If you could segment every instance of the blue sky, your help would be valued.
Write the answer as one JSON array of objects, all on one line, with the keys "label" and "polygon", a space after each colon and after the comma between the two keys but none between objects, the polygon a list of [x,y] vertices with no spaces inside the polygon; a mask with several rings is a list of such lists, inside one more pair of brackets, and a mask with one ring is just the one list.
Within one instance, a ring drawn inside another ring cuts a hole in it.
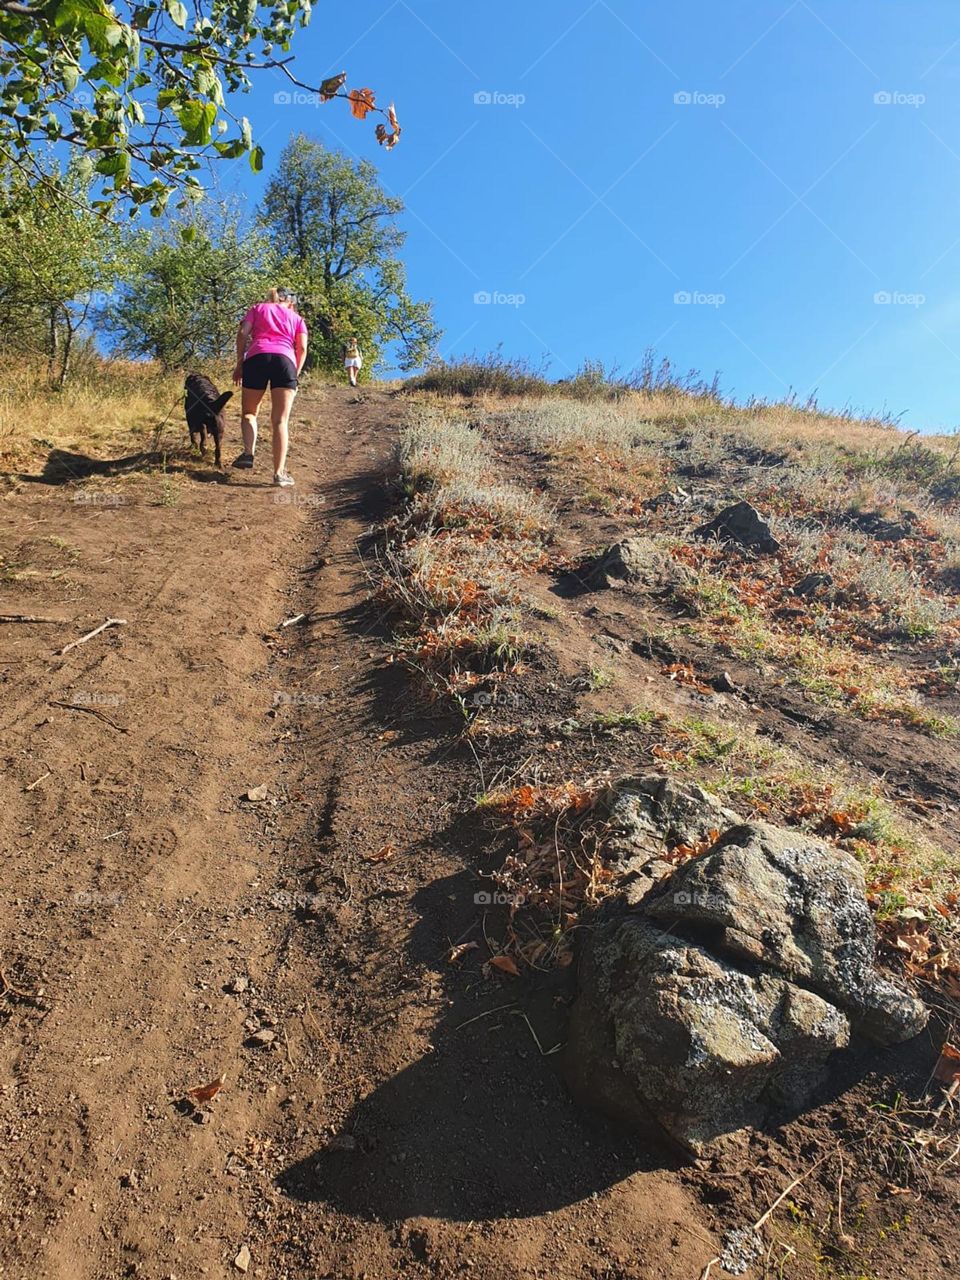
[{"label": "blue sky", "polygon": [[[673,0],[534,0],[467,5],[443,0],[371,0],[363,4],[320,5],[295,44],[297,74],[310,81],[346,68],[351,86],[370,85],[383,103],[394,98],[405,134],[394,152],[385,154],[343,105],[274,102],[284,83],[267,73],[243,105],[268,153],[265,178],[290,132],[302,130],[377,164],[387,188],[406,200],[407,264],[413,294],[434,298],[446,356],[493,349],[548,362],[559,378],[590,357],[631,369],[649,345],[681,366],[721,373],[723,387],[741,397],[817,393],[822,403],[902,413],[908,425],[930,430],[960,425],[960,9],[944,0]],[[222,178],[256,198],[263,184],[244,168]]]}]

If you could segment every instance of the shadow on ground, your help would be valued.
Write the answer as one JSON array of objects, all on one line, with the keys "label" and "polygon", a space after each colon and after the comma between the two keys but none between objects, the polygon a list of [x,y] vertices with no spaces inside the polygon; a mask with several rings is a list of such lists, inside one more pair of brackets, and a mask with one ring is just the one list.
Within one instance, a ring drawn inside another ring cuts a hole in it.
[{"label": "shadow on ground", "polygon": [[185,448],[143,451],[114,459],[101,459],[55,447],[49,453],[39,474],[19,473],[17,479],[23,482],[60,485],[97,478],[108,479],[131,473],[165,470],[169,472],[187,472],[196,480],[222,480],[223,476],[211,464],[206,470],[189,470],[200,461],[200,456]]}]

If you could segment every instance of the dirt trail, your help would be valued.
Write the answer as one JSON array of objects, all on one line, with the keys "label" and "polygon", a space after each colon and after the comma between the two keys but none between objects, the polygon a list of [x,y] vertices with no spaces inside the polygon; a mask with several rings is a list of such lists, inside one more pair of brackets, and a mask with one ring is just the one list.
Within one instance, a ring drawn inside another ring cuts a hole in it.
[{"label": "dirt trail", "polygon": [[[386,662],[361,555],[367,530],[387,507],[386,478],[399,410],[388,396],[343,389],[300,398],[294,420],[294,495],[275,492],[264,470],[218,482],[208,469],[186,464],[166,477],[89,481],[83,486],[24,481],[4,501],[5,611],[62,617],[63,623],[0,626],[4,796],[0,820],[0,964],[13,987],[0,1000],[0,1276],[38,1280],[235,1276],[249,1249],[249,1276],[696,1276],[717,1244],[709,1213],[680,1174],[629,1139],[573,1108],[526,1020],[515,1015],[510,979],[466,979],[444,962],[448,946],[476,930],[471,825],[460,816],[481,780],[444,722],[427,717]],[[208,1106],[191,1108],[183,1093],[226,1072],[226,1086]],[[110,616],[127,621],[59,658],[55,651]],[[548,997],[539,1036],[553,1045]],[[279,621],[302,612],[309,623],[278,630]],[[240,798],[265,784],[265,802]]]}]

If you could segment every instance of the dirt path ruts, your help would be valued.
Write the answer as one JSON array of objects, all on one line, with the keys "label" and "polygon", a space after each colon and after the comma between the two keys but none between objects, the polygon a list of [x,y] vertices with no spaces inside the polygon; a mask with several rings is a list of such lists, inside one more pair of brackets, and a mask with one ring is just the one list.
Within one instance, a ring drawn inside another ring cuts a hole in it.
[{"label": "dirt path ruts", "polygon": [[[238,1275],[232,1260],[247,1246],[250,1275],[279,1277],[469,1274],[475,1276],[696,1275],[716,1243],[696,1197],[659,1159],[574,1109],[519,1018],[490,1012],[514,999],[500,979],[464,981],[445,964],[446,947],[478,923],[468,866],[471,831],[456,819],[477,779],[444,723],[423,714],[384,662],[357,543],[385,507],[383,481],[399,411],[390,397],[339,390],[299,400],[294,433],[295,500],[280,503],[261,472],[217,484],[188,466],[172,487],[104,481],[99,492],[124,499],[77,503],[70,485],[24,484],[6,499],[3,542],[9,574],[6,610],[64,616],[74,625],[0,627],[4,801],[0,815],[0,963],[10,981],[36,998],[0,997],[0,1275],[33,1280],[100,1280]],[[182,1092],[226,1072],[227,1083],[210,1106],[191,1113]],[[128,622],[59,659],[53,651],[109,616]],[[279,620],[303,611],[311,624],[277,632]],[[241,794],[266,783],[268,800],[251,806]]]}]

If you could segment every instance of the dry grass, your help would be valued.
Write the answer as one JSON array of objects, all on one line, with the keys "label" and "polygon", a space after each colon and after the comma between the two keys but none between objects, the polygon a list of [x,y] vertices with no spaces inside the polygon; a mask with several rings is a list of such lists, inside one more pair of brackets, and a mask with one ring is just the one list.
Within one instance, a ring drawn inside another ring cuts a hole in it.
[{"label": "dry grass", "polygon": [[[181,374],[162,375],[155,366],[117,361],[101,361],[80,368],[62,391],[46,390],[43,370],[29,365],[10,365],[0,391],[0,467],[6,471],[33,470],[55,450],[95,457],[116,457],[152,448],[158,433],[170,444],[183,445],[182,401],[183,379]],[[222,386],[228,385],[225,375],[219,374]]]},{"label": "dry grass", "polygon": [[423,675],[436,692],[453,698],[466,716],[471,705],[484,705],[481,695],[504,676],[517,670],[523,656],[537,638],[526,628],[520,585],[521,569],[539,564],[553,529],[553,516],[545,502],[506,482],[480,433],[467,422],[421,406],[401,432],[398,453],[408,506],[386,529],[377,594],[397,615],[396,655]]},{"label": "dry grass", "polygon": [[677,589],[676,596],[699,620],[696,634],[702,637],[705,631],[720,646],[747,660],[775,662],[788,668],[793,681],[822,703],[842,708],[866,719],[885,719],[906,723],[943,737],[960,734],[960,725],[953,717],[937,715],[924,706],[913,685],[915,677],[892,661],[883,662],[857,650],[849,643],[831,638],[826,630],[797,632],[775,622],[741,601],[736,589],[726,577],[702,565],[693,571],[691,581]]}]

